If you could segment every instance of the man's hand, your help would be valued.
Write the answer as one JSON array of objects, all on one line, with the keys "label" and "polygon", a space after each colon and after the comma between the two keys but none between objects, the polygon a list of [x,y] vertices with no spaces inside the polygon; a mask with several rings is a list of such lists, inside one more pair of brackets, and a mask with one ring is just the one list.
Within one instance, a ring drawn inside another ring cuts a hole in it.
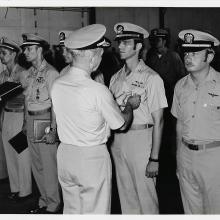
[{"label": "man's hand", "polygon": [[131,105],[131,106],[133,110],[138,108],[141,102],[141,96],[136,94],[133,95],[128,98],[126,105],[127,104]]},{"label": "man's hand", "polygon": [[152,178],[157,176],[158,174],[159,167],[159,163],[157,162],[149,161],[146,168],[145,175],[146,176],[149,178]]},{"label": "man's hand", "polygon": [[26,136],[27,134],[27,122],[24,120],[22,127],[22,131]]},{"label": "man's hand", "polygon": [[44,140],[46,144],[54,144],[56,141],[56,136],[57,138],[56,133],[56,131],[50,131],[50,132],[44,135],[42,139],[43,142]]}]

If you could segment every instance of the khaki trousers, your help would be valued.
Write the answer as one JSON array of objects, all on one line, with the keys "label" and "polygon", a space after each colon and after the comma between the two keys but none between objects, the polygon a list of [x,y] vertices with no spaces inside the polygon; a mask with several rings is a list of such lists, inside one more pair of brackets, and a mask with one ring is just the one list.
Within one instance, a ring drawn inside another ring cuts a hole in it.
[{"label": "khaki trousers", "polygon": [[152,144],[152,128],[141,130],[130,130],[125,133],[116,133],[114,137],[114,141],[111,148],[113,157],[115,163],[117,183],[122,212],[124,214],[158,214],[158,203],[154,179],[145,177],[145,172],[148,161],[150,155]]},{"label": "khaki trousers", "polygon": [[3,145],[2,137],[2,133],[0,130],[0,179],[4,179],[4,178],[8,177],[7,168],[6,162],[5,153]]},{"label": "khaki trousers", "polygon": [[182,145],[177,151],[177,175],[179,179],[182,201],[183,201],[184,211],[187,214],[220,214],[220,147],[213,148],[209,149],[196,151],[188,149],[183,143]]},{"label": "khaki trousers", "polygon": [[111,178],[112,174],[111,169],[111,162],[109,154],[105,145],[94,146],[88,147],[80,147],[61,143],[58,149],[57,157],[58,165],[58,174],[60,183],[62,188],[64,204],[64,214],[110,214],[111,190]]},{"label": "khaki trousers", "polygon": [[19,154],[13,148],[8,141],[18,133],[21,131],[23,123],[23,112],[4,112],[3,126],[2,131],[2,137],[3,143],[6,159],[10,185],[11,192],[19,192],[19,196],[23,197],[28,195],[32,193],[31,167],[31,163],[29,149],[27,148]]},{"label": "khaki trousers", "polygon": [[47,113],[43,115],[32,116],[28,115],[27,118],[27,131],[28,141],[30,152],[32,164],[32,171],[41,195],[39,201],[39,207],[47,207],[47,211],[53,212],[57,211],[60,207],[60,191],[57,173],[57,162],[56,158],[57,148],[57,144],[33,143],[34,136],[34,127],[33,123],[35,119],[50,119],[50,113]]}]

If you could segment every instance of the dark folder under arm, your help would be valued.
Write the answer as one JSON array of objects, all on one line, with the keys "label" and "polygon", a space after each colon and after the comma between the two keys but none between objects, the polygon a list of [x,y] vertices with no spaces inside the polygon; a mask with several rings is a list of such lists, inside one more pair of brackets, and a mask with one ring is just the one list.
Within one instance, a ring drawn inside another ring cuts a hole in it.
[{"label": "dark folder under arm", "polygon": [[16,135],[13,137],[8,141],[11,145],[16,151],[19,154],[23,151],[28,147],[27,137],[23,132],[22,130],[21,132],[20,132]]}]

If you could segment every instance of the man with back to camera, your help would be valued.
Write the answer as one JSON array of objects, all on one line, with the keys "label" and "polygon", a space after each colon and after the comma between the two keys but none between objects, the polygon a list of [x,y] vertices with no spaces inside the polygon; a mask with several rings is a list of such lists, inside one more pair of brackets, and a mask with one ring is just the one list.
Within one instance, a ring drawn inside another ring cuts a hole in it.
[{"label": "man with back to camera", "polygon": [[[37,207],[30,210],[30,214],[54,213],[58,212],[60,208],[60,191],[57,173],[56,155],[58,143],[55,142],[56,138],[56,122],[51,101],[50,90],[55,78],[57,78],[59,74],[44,58],[44,54],[49,48],[49,44],[40,36],[32,33],[22,34],[23,39],[23,43],[21,46],[27,61],[31,63],[31,66],[28,70],[29,75],[28,75],[26,83],[28,87],[26,91],[25,106],[25,113],[23,130],[27,132],[28,141],[31,157],[33,174],[40,192],[40,196]],[[49,121],[50,125],[49,131],[45,134],[41,140],[36,141],[35,139],[37,126],[36,125],[44,121]]]},{"label": "man with back to camera", "polygon": [[[64,44],[64,40],[69,37],[72,32],[73,34],[73,31],[65,30],[63,30],[59,32],[59,44],[61,48],[63,57],[64,57],[65,61],[67,65],[67,66],[62,69],[60,73],[60,77],[61,76],[67,72],[68,72],[71,66],[72,61],[73,59],[71,55],[66,48]],[[95,70],[91,75],[92,79],[93,79],[97,82],[104,84],[104,77],[102,73],[98,70]]]},{"label": "man with back to camera", "polygon": [[113,27],[116,34],[115,39],[118,43],[119,52],[121,57],[126,63],[111,79],[110,84],[110,89],[114,96],[119,106],[123,109],[127,98],[131,93],[138,93],[141,97],[141,101],[140,105],[134,112],[133,120],[130,128],[124,133],[115,133],[114,140],[111,148],[116,168],[117,183],[122,211],[123,214],[158,214],[158,201],[156,193],[154,178],[158,175],[159,163],[158,157],[159,153],[163,123],[163,109],[167,106],[167,102],[163,82],[159,75],[149,67],[145,65],[142,59],[139,59],[140,54],[144,47],[144,39],[148,37],[148,32],[140,26],[129,23],[118,23]]},{"label": "man with back to camera", "polygon": [[100,24],[93,24],[77,30],[67,38],[64,42],[67,49],[71,54],[73,58],[69,72],[57,79],[54,83],[51,92],[54,109],[56,116],[58,133],[61,143],[58,149],[57,157],[58,163],[58,174],[63,193],[64,209],[65,214],[110,214],[111,188],[111,160],[106,145],[107,140],[110,134],[110,129],[119,129],[123,130],[127,128],[131,122],[133,115],[133,110],[139,106],[140,102],[140,96],[136,95],[129,97],[126,103],[124,111],[121,112],[107,87],[91,79],[91,73],[97,69],[102,59],[103,49],[110,46],[110,42],[104,37],[106,30],[105,26]]},{"label": "man with back to camera", "polygon": [[214,47],[220,44],[219,40],[209,33],[201,31],[189,29],[190,30],[184,30],[179,33],[179,37],[182,41],[181,45],[184,53],[184,58],[185,66],[189,74],[176,83],[175,87],[172,107],[171,112],[177,119],[176,131],[177,133],[177,173],[179,180],[182,199],[185,214],[220,214],[220,162],[219,158],[220,154],[220,74],[209,65],[215,56]]}]

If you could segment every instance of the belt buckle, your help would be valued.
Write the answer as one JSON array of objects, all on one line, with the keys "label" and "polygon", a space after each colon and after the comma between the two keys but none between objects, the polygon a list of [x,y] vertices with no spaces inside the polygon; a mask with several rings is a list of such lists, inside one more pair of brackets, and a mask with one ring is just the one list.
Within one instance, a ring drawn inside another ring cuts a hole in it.
[{"label": "belt buckle", "polygon": [[188,144],[189,149],[198,151],[199,150],[199,146],[198,145]]}]

